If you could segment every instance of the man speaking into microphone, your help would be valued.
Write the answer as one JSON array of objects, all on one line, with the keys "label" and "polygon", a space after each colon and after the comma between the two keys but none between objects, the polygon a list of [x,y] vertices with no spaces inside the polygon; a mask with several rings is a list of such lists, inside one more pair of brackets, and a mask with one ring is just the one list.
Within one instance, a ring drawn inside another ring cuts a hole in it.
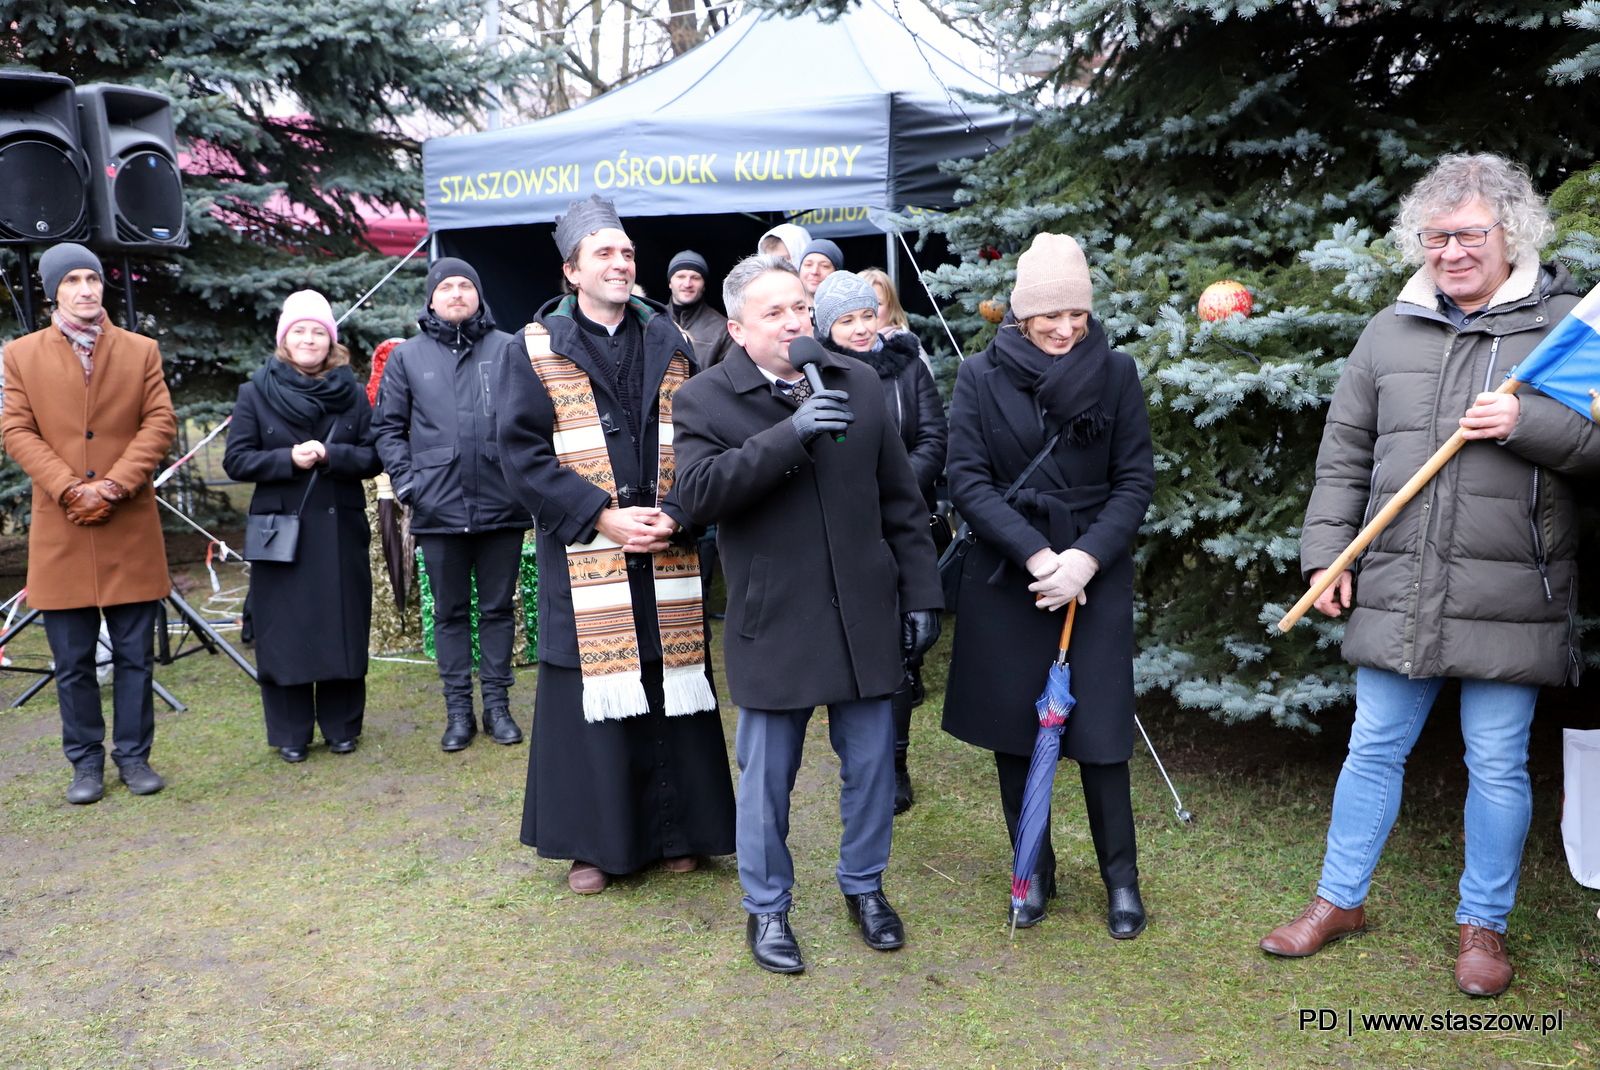
[{"label": "man speaking into microphone", "polygon": [[[849,916],[871,948],[888,951],[904,945],[903,925],[881,889],[890,853],[894,796],[894,724],[889,695],[901,684],[905,659],[923,654],[937,638],[942,595],[922,497],[898,434],[888,421],[877,373],[863,362],[822,350],[811,336],[808,301],[795,267],[780,257],[758,254],[739,263],[723,283],[733,347],[723,361],[682,385],[673,402],[677,477],[671,498],[698,524],[715,524],[729,593],[723,643],[730,693],[739,708],[736,842],[749,944],[758,966],[779,974],[803,971],[803,959],[788,920],[795,870],[786,844],[790,799],[809,719],[815,706],[828,706],[830,740],[840,760],[842,835],[837,875]],[[810,356],[820,391],[797,368]]]}]

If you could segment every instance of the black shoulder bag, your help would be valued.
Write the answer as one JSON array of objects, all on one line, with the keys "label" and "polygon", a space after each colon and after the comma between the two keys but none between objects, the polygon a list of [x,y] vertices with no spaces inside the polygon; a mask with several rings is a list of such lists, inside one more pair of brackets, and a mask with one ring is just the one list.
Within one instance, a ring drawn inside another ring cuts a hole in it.
[{"label": "black shoulder bag", "polygon": [[[964,560],[977,540],[968,523],[963,521],[950,544],[939,559],[938,566],[947,612],[955,612],[957,608]],[[1017,493],[1055,447],[1060,437],[1058,432],[1045,445],[1004,493],[1002,500],[1008,504],[1014,499]]]},{"label": "black shoulder bag", "polygon": [[258,562],[293,563],[296,554],[300,524],[300,514],[304,509],[319,473],[314,466],[308,486],[299,508],[293,514],[269,513],[248,515],[243,558],[247,561]]}]

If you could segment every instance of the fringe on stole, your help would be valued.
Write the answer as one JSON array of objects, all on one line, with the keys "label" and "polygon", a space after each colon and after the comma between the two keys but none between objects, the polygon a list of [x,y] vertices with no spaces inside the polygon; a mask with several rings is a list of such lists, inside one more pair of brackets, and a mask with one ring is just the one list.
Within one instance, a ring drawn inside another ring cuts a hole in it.
[{"label": "fringe on stole", "polygon": [[582,682],[584,721],[594,723],[606,720],[623,719],[646,714],[650,708],[639,670],[625,670],[601,676],[584,677]]}]

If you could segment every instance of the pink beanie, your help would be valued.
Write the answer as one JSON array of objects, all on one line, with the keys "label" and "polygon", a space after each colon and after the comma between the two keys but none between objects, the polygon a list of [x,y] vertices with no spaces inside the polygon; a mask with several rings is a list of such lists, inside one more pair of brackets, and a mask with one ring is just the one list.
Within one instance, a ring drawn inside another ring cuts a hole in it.
[{"label": "pink beanie", "polygon": [[337,327],[330,304],[324,296],[313,290],[303,290],[290,294],[284,303],[277,326],[276,343],[281,347],[289,330],[296,322],[309,321],[320,324],[326,328],[330,337],[330,343],[338,343]]},{"label": "pink beanie", "polygon": [[1069,310],[1093,310],[1092,285],[1085,254],[1071,236],[1040,232],[1029,248],[1018,257],[1017,277],[1011,300],[1011,309],[1019,321],[1038,315]]}]

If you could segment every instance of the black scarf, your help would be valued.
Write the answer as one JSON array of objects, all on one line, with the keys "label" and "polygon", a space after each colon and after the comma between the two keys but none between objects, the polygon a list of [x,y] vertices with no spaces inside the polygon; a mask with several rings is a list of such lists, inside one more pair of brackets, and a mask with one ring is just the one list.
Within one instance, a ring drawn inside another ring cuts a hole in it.
[{"label": "black scarf", "polygon": [[873,349],[865,352],[856,351],[834,343],[830,337],[820,339],[822,345],[833,352],[860,360],[873,368],[882,379],[892,379],[898,376],[911,362],[920,358],[920,343],[912,332],[899,332],[892,335],[879,337]]},{"label": "black scarf", "polygon": [[1009,312],[992,342],[996,360],[1019,389],[1034,394],[1049,435],[1059,431],[1066,443],[1081,446],[1105,434],[1112,421],[1101,400],[1107,381],[1110,350],[1104,330],[1092,315],[1087,322],[1088,334],[1067,353],[1059,356],[1045,353],[1026,338]]},{"label": "black scarf", "polygon": [[[638,441],[643,423],[641,409],[645,401],[643,379],[643,332],[631,308],[625,311],[623,320],[614,335],[584,314],[574,303],[573,317],[579,328],[577,336],[588,357],[603,373],[612,392],[620,401],[630,434]],[[600,338],[620,340],[620,351],[614,359],[599,342]]]},{"label": "black scarf", "polygon": [[303,427],[314,428],[323,416],[345,412],[355,404],[360,387],[348,365],[336,367],[320,378],[302,374],[286,361],[272,357],[252,377],[252,381],[268,405],[283,419]]}]

